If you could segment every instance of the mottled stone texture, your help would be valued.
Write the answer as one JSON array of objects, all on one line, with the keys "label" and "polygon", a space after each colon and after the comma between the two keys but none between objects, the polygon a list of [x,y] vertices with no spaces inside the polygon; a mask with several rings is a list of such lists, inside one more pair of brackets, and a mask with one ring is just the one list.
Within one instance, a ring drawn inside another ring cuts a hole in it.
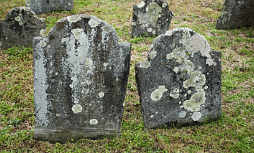
[{"label": "mottled stone texture", "polygon": [[254,26],[254,0],[226,0],[224,4],[224,8],[222,13],[220,17],[218,19],[217,24],[216,26],[220,29],[230,29],[234,28]]},{"label": "mottled stone texture", "polygon": [[81,138],[96,138],[107,135],[117,135],[120,129],[127,83],[129,73],[131,44],[127,43],[119,43],[116,32],[112,26],[105,22],[93,16],[87,15],[75,15],[59,20],[49,33],[47,38],[38,37],[34,38],[33,44],[34,54],[34,94],[35,116],[35,122],[34,139],[48,140],[52,142],[65,142],[72,139],[75,141]]},{"label": "mottled stone texture", "polygon": [[136,64],[136,78],[143,116],[144,121],[146,128],[155,128],[167,125],[175,125],[179,126],[192,125],[205,122],[205,121],[218,118],[221,114],[221,53],[216,51],[211,51],[210,47],[205,38],[192,30],[188,28],[178,28],[171,31],[167,31],[165,35],[160,35],[154,40],[152,48],[148,55],[147,59]]},{"label": "mottled stone texture", "polygon": [[69,11],[73,10],[73,0],[26,0],[26,4],[28,8],[29,6],[36,14],[49,13],[47,12],[58,11],[65,11],[63,10]]},{"label": "mottled stone texture", "polygon": [[34,37],[39,36],[41,30],[46,28],[45,18],[37,18],[34,12],[30,11],[30,9],[26,7],[16,7],[9,11],[4,21],[0,21],[0,46],[2,49],[6,49],[12,47],[19,46],[32,46],[32,42]]},{"label": "mottled stone texture", "polygon": [[132,37],[145,36],[151,36],[163,34],[169,29],[171,20],[173,16],[173,14],[169,9],[168,3],[164,0],[144,0],[138,5],[134,5],[133,13],[132,30]]}]

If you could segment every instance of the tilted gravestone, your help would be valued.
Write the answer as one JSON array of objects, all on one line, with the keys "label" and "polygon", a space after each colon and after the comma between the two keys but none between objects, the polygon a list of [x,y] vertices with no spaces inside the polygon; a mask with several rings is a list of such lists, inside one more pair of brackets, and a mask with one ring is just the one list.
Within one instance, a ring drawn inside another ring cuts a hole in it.
[{"label": "tilted gravestone", "polygon": [[160,35],[154,40],[152,48],[148,55],[147,59],[136,64],[136,79],[145,126],[148,128],[155,128],[167,125],[175,125],[179,126],[192,125],[205,122],[207,120],[217,119],[221,113],[221,60],[220,62],[221,53],[216,51],[211,51],[210,47],[205,38],[189,28],[178,28],[171,31],[167,31],[165,35]]},{"label": "tilted gravestone", "polygon": [[133,13],[132,30],[131,35],[132,33],[132,37],[145,36],[151,36],[163,34],[169,29],[171,20],[173,16],[173,14],[169,9],[168,3],[164,0],[144,0],[138,5],[134,5]]},{"label": "tilted gravestone", "polygon": [[247,27],[254,26],[254,1],[252,0],[226,0],[224,4],[224,8],[221,15],[218,19],[217,24],[216,26],[220,29],[229,29],[243,27]]},{"label": "tilted gravestone", "polygon": [[26,0],[26,6],[31,8],[36,14],[48,13],[54,11],[65,11],[63,10],[69,11],[73,10],[73,0]]},{"label": "tilted gravestone", "polygon": [[46,27],[45,19],[36,17],[35,13],[31,11],[30,10],[29,8],[25,7],[16,7],[9,11],[4,21],[0,21],[0,46],[2,49],[6,49],[12,47],[19,46],[32,46],[32,44],[33,38],[40,35],[41,30],[43,31]]},{"label": "tilted gravestone", "polygon": [[96,138],[107,135],[116,135],[119,133],[122,119],[123,107],[126,91],[127,82],[129,73],[131,44],[127,43],[119,43],[116,32],[112,26],[105,22],[93,16],[84,15],[79,15],[69,16],[58,21],[49,33],[47,38],[38,37],[34,38],[33,44],[34,54],[34,94],[35,116],[35,122],[34,139],[48,140],[52,142],[65,142],[69,140],[77,140],[80,138]]}]

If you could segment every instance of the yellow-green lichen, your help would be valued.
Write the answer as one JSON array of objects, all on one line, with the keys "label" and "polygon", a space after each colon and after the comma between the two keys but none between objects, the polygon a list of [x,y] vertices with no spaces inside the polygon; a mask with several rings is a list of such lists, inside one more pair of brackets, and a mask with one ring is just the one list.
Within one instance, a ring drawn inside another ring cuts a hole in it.
[{"label": "yellow-green lichen", "polygon": [[148,68],[150,66],[150,62],[149,62],[146,60],[139,62],[140,63],[140,67],[143,68]]},{"label": "yellow-green lichen", "polygon": [[166,86],[159,86],[158,89],[157,89],[151,93],[151,99],[154,101],[160,100],[162,98],[163,94],[163,93],[169,91],[164,87]]},{"label": "yellow-green lichen", "polygon": [[200,90],[200,91],[192,95],[193,96],[189,99],[191,100],[188,100],[184,101],[183,105],[185,109],[186,109],[193,112],[198,111],[199,111],[201,106],[205,101],[206,100],[205,96],[205,92],[202,90]]},{"label": "yellow-green lichen", "polygon": [[146,11],[147,12],[149,17],[148,24],[152,25],[154,28],[156,25],[157,20],[158,22],[159,14],[163,13],[162,12],[162,9],[157,3],[153,2],[147,6]]},{"label": "yellow-green lichen", "polygon": [[83,29],[74,29],[71,31],[75,38],[75,39],[79,39],[81,36],[82,31],[83,33]]},{"label": "yellow-green lichen", "polygon": [[202,88],[202,87],[205,83],[206,78],[204,74],[203,73],[202,75],[200,71],[193,71],[191,74],[191,75],[190,79],[187,80],[183,82],[183,87],[187,89],[189,87],[194,87],[198,89]]}]

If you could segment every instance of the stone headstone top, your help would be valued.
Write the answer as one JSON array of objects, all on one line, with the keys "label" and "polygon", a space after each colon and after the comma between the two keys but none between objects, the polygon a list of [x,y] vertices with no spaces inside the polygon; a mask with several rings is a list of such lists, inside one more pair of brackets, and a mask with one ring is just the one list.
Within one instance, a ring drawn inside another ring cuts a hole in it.
[{"label": "stone headstone top", "polygon": [[220,29],[229,29],[243,27],[247,27],[254,26],[254,1],[252,0],[226,0],[224,4],[224,8],[221,15],[218,19],[217,24],[216,26]]},{"label": "stone headstone top", "polygon": [[9,11],[4,21],[0,21],[0,47],[4,49],[17,46],[32,46],[32,42],[34,37],[39,36],[41,30],[46,28],[45,18],[38,18],[33,11],[26,7],[16,7]]},{"label": "stone headstone top", "polygon": [[163,34],[169,29],[171,20],[173,16],[173,14],[169,9],[168,3],[164,0],[145,0],[140,3],[141,4],[135,5],[134,6],[133,12],[132,31],[132,37],[145,36],[156,36],[162,34]]},{"label": "stone headstone top", "polygon": [[77,15],[69,16],[58,21],[51,30],[46,38],[38,37],[34,38],[33,46],[34,50],[34,88],[35,122],[34,139],[48,140],[54,142],[64,142],[81,138],[96,138],[107,135],[116,135],[119,133],[122,119],[123,108],[129,71],[131,45],[128,43],[119,43],[116,32],[112,26],[105,22],[93,16],[83,14]]},{"label": "stone headstone top", "polygon": [[63,10],[69,11],[73,10],[73,0],[26,0],[26,6],[31,8],[31,10],[35,12],[37,14],[48,13],[54,11],[65,11]]},{"label": "stone headstone top", "polygon": [[220,52],[215,51],[211,51],[210,47],[205,38],[191,29],[187,28],[178,28],[171,31],[167,31],[166,34],[158,36],[154,41],[150,52],[147,59],[136,64],[136,79],[142,110],[144,122],[147,128],[155,128],[166,125],[189,125],[206,122],[205,120],[215,119],[220,116],[221,110],[221,69]]}]

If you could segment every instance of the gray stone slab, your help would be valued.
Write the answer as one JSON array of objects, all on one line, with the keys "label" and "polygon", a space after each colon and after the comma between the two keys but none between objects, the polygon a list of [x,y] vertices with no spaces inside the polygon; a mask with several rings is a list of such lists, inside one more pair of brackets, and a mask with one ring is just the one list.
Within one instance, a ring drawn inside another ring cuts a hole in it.
[{"label": "gray stone slab", "polygon": [[152,48],[148,55],[147,59],[136,64],[136,79],[143,117],[144,123],[147,128],[155,128],[167,125],[183,126],[188,125],[193,125],[203,123],[207,120],[214,120],[221,116],[221,111],[221,53],[217,51],[211,51],[210,47],[205,38],[189,28],[178,28],[171,31],[167,31],[165,35],[161,35],[156,38],[153,43]]},{"label": "gray stone slab", "polygon": [[132,37],[147,36],[156,36],[162,34],[163,34],[169,29],[171,21],[173,14],[169,9],[168,3],[164,0],[145,0],[140,3],[141,4],[135,5],[134,4],[133,15],[132,27],[132,31],[131,33]]},{"label": "gray stone slab", "polygon": [[119,134],[122,119],[123,107],[126,91],[127,82],[129,73],[131,45],[130,43],[119,43],[116,32],[112,26],[105,22],[93,16],[84,15],[79,15],[69,16],[58,21],[49,33],[47,38],[38,37],[34,38],[33,44],[34,54],[34,94],[35,116],[35,122],[34,139],[48,140],[52,142],[65,142],[73,139],[74,141],[83,138],[98,138],[102,136],[116,135]]},{"label": "gray stone slab", "polygon": [[26,7],[16,7],[9,11],[4,21],[0,21],[0,46],[2,49],[6,49],[11,47],[20,46],[32,46],[32,42],[34,37],[39,36],[41,30],[46,28],[45,18],[38,18],[35,14],[34,12],[30,11],[30,9]]},{"label": "gray stone slab", "polygon": [[218,19],[217,24],[216,26],[220,29],[229,29],[243,27],[247,27],[254,26],[254,1],[252,0],[226,0],[224,4],[224,8],[221,15]]},{"label": "gray stone slab", "polygon": [[26,0],[26,6],[31,8],[36,14],[48,13],[54,11],[69,11],[73,10],[73,0]]}]

